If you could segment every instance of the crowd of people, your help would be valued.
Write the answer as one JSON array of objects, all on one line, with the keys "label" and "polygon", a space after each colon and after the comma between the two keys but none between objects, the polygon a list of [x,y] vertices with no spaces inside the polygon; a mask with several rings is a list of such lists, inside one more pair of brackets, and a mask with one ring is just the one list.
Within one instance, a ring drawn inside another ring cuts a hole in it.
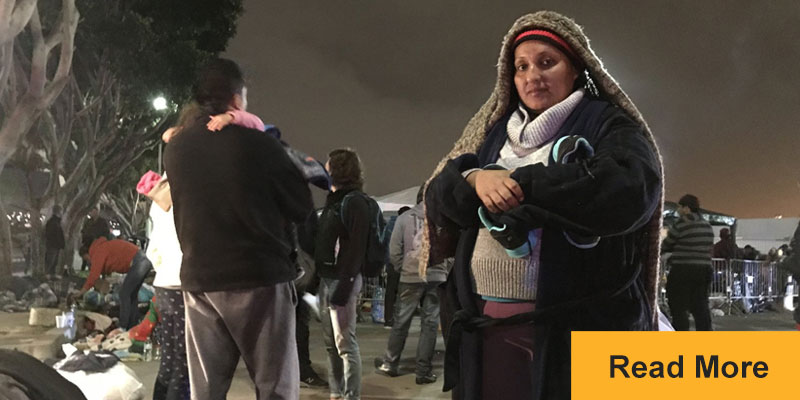
[{"label": "crowd of people", "polygon": [[[679,219],[660,248],[664,186],[660,154],[645,119],[596,55],[580,26],[566,16],[546,11],[520,16],[501,41],[495,88],[419,192],[416,205],[403,211],[385,227],[373,199],[364,192],[363,166],[357,153],[349,148],[333,149],[322,164],[281,142],[280,131],[248,112],[244,73],[234,61],[216,58],[198,76],[193,102],[185,107],[176,126],[164,133],[166,174],[144,176],[138,190],[153,200],[150,212],[153,228],[146,254],[130,243],[106,237],[109,228],[89,229],[82,252],[91,268],[84,290],[89,290],[102,273],[127,273],[122,285],[120,326],[130,328],[139,320],[134,296],[148,272],[155,267],[156,305],[160,311],[163,355],[154,391],[157,399],[225,399],[239,360],[243,360],[259,399],[297,399],[300,383],[329,389],[330,399],[359,399],[363,370],[357,332],[358,297],[365,278],[373,274],[370,256],[377,239],[387,252],[386,325],[391,328],[384,355],[374,360],[375,372],[395,377],[414,313],[419,309],[421,330],[416,352],[415,381],[421,385],[439,381],[431,362],[441,326],[446,346],[443,388],[458,399],[570,399],[570,332],[578,330],[657,330],[659,312],[656,299],[660,252],[672,252],[668,291],[675,329],[688,328],[688,312],[693,313],[698,329],[711,329],[708,311],[708,283],[714,232],[699,215],[699,199],[688,194],[680,200]],[[309,309],[301,298],[306,291],[318,295],[322,334],[328,359],[327,383],[312,369],[309,354]],[[314,210],[309,183],[330,191],[321,210]],[[59,248],[59,238],[53,235],[53,253]]]}]

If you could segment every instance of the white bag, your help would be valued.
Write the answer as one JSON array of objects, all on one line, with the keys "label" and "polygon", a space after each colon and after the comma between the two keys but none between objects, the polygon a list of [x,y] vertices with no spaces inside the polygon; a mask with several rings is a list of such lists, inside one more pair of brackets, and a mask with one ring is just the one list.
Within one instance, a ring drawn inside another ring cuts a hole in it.
[{"label": "white bag", "polygon": [[132,369],[119,362],[115,366],[104,372],[100,373],[87,373],[83,371],[73,372],[69,372],[58,370],[56,371],[78,387],[88,400],[141,400],[145,399],[146,393],[146,389]]}]

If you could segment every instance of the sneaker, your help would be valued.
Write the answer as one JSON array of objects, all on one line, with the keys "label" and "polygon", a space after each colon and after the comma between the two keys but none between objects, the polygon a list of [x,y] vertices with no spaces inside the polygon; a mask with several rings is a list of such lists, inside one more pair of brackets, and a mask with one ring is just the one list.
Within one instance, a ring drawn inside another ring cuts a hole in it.
[{"label": "sneaker", "polygon": [[376,370],[379,374],[385,375],[391,377],[400,376],[396,367],[392,367],[389,363],[387,363],[381,358],[375,358],[374,362]]},{"label": "sneaker", "polygon": [[421,385],[434,383],[437,379],[436,375],[432,373],[428,373],[427,375],[421,376],[417,376],[415,381],[417,385]]},{"label": "sneaker", "polygon": [[301,386],[311,388],[328,388],[328,383],[316,374],[311,374],[300,379]]}]

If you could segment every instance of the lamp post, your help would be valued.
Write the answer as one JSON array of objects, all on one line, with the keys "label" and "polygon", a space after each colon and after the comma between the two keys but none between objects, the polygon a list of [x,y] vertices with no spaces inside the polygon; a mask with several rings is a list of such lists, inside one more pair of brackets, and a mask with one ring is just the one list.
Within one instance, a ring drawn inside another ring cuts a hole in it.
[{"label": "lamp post", "polygon": [[[157,96],[152,102],[154,110],[158,111],[162,111],[168,108],[167,100],[162,96]],[[163,174],[162,162],[163,150],[163,141],[159,141],[158,152],[158,173]]]}]

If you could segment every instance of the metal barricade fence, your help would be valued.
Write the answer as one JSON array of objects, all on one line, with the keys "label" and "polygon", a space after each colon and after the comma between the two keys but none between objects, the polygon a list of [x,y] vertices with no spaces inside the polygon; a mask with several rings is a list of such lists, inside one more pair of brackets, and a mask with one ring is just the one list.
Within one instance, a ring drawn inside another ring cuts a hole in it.
[{"label": "metal barricade fence", "polygon": [[[735,301],[743,300],[748,308],[758,301],[773,301],[786,295],[788,288],[792,288],[792,296],[798,296],[798,290],[794,289],[795,281],[791,275],[777,266],[777,262],[762,260],[738,260],[712,259],[712,278],[709,299],[720,301],[729,306]],[[669,269],[668,262],[662,262],[662,270],[659,294],[659,303],[667,310],[666,283]]]},{"label": "metal barricade fence", "polygon": [[[383,322],[381,321],[376,321],[373,309],[376,306],[383,306],[385,289],[385,280],[382,275],[381,277],[369,278],[363,278],[363,282],[361,291],[359,295],[358,308],[358,315],[359,321],[364,321],[371,320],[374,322]],[[383,312],[379,313],[382,319]]]}]

